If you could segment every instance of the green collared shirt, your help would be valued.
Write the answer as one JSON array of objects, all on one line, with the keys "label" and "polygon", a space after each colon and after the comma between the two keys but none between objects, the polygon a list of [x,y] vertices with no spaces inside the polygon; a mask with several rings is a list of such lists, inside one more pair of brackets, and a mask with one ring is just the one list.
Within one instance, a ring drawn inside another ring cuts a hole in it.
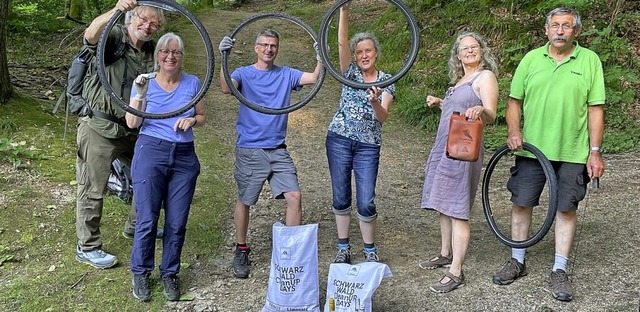
[{"label": "green collared shirt", "polygon": [[[522,132],[525,141],[532,144],[542,151],[549,160],[577,163],[586,163],[589,153],[588,114],[588,106],[605,104],[605,89],[602,65],[597,54],[590,50],[579,46],[576,41],[572,54],[559,63],[548,53],[549,43],[526,54],[518,66],[512,80],[510,92],[510,97],[523,101],[523,116],[524,124]],[[533,157],[530,153],[522,152],[523,156]]]}]

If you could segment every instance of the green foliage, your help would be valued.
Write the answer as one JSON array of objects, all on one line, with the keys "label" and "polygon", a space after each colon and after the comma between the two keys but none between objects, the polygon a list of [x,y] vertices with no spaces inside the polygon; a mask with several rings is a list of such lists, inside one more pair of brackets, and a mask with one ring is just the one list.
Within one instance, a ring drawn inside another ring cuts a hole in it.
[{"label": "green foliage", "polygon": [[0,137],[0,161],[6,162],[12,165],[14,168],[18,168],[22,164],[23,160],[28,160],[35,159],[38,154],[37,149],[33,146],[26,147],[26,141],[15,142],[8,138]]},{"label": "green foliage", "polygon": [[[610,20],[600,19],[612,17],[606,12],[614,10],[604,0],[546,1],[496,1],[492,0],[472,1],[432,1],[415,0],[406,1],[423,29],[422,35],[423,45],[418,62],[411,70],[420,72],[416,77],[400,80],[396,85],[399,91],[397,109],[400,116],[409,122],[431,130],[437,127],[439,111],[424,109],[424,98],[428,95],[442,96],[448,84],[446,77],[448,55],[447,51],[456,35],[463,31],[476,31],[485,38],[499,61],[499,86],[500,94],[495,131],[487,132],[485,144],[496,147],[503,144],[506,133],[504,121],[511,77],[524,55],[531,50],[544,44],[547,40],[543,30],[546,13],[559,6],[570,6],[582,14],[584,32],[578,37],[580,44],[598,53],[603,63],[607,98],[606,110],[605,147],[606,151],[638,151],[639,147],[632,138],[637,136],[638,124],[634,119],[638,113],[638,86],[640,81],[636,73],[638,61],[630,50],[628,34],[633,33],[640,15],[636,12],[623,13]],[[383,51],[390,57],[401,59],[406,48],[392,40],[393,44],[383,45]],[[374,27],[379,27],[404,17],[382,15]],[[385,34],[389,39],[403,35],[401,31]],[[635,107],[636,114],[629,114],[629,109]],[[425,94],[418,94],[417,90],[426,90]],[[501,136],[494,139],[493,135]]]},{"label": "green foliage", "polygon": [[632,58],[630,48],[627,42],[619,36],[612,34],[612,28],[607,26],[600,30],[595,28],[585,31],[582,35],[586,37],[592,37],[590,44],[590,48],[598,54],[603,64],[605,81],[607,88],[607,102],[611,104],[629,103],[633,101],[636,95],[635,88],[629,87],[638,83],[638,77],[635,73],[638,62]]},{"label": "green foliage", "polygon": [[67,26],[58,17],[64,16],[64,7],[60,1],[48,0],[50,1],[40,0],[14,0],[10,2],[8,22],[8,34],[24,34],[29,35],[52,32],[60,28],[64,28]]}]

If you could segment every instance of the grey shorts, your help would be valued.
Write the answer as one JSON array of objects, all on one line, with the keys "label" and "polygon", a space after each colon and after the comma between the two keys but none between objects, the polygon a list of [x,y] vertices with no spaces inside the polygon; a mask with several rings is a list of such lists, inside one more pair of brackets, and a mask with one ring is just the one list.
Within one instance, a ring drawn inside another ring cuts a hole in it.
[{"label": "grey shorts", "polygon": [[286,148],[267,149],[253,148],[246,148],[236,147],[234,176],[237,184],[238,194],[238,198],[244,205],[253,205],[257,202],[264,183],[268,181],[272,192],[276,199],[280,199],[284,198],[284,193],[289,192],[299,192],[299,187],[296,168]]},{"label": "grey shorts", "polygon": [[[511,175],[507,184],[507,187],[512,194],[511,199],[512,203],[524,207],[534,207],[539,205],[539,200],[546,181],[546,177],[542,168],[537,159],[516,156],[515,166],[511,167]],[[586,170],[586,165],[574,163],[551,161],[557,179],[558,189],[558,201],[557,210],[563,212],[575,211],[578,207],[578,203],[586,196],[586,188],[590,180]]]}]

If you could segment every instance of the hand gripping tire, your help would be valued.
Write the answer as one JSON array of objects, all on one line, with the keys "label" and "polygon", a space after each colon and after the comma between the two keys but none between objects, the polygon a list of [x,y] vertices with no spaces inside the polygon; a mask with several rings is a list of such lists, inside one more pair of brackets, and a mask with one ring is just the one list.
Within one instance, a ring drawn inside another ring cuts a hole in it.
[{"label": "hand gripping tire", "polygon": [[499,148],[490,159],[484,173],[482,191],[482,201],[484,213],[491,230],[496,236],[500,242],[512,248],[528,248],[538,243],[547,234],[553,223],[555,218],[557,207],[557,194],[558,196],[557,182],[554,170],[550,162],[542,152],[530,143],[523,142],[523,149],[534,154],[541,165],[547,179],[549,198],[549,205],[545,219],[540,229],[534,235],[523,241],[516,241],[510,238],[510,235],[501,232],[494,217],[490,204],[490,199],[489,192],[491,176],[500,158],[510,152],[506,144]]},{"label": "hand gripping tire", "polygon": [[420,32],[418,24],[415,18],[412,14],[407,6],[400,0],[387,0],[397,7],[406,17],[411,34],[411,38],[412,42],[409,56],[401,69],[390,77],[382,81],[371,83],[360,83],[347,78],[337,69],[331,63],[329,57],[328,40],[329,28],[332,18],[339,9],[345,4],[352,0],[337,0],[329,9],[322,18],[318,35],[319,37],[319,54],[323,63],[330,75],[343,84],[353,88],[362,89],[368,89],[375,86],[381,88],[391,85],[403,77],[413,65],[418,55],[420,44]]},{"label": "hand gripping tire", "polygon": [[[302,99],[296,103],[282,108],[273,108],[255,104],[242,95],[232,82],[228,66],[228,58],[231,50],[222,52],[221,64],[224,78],[227,85],[232,94],[242,103],[248,107],[258,112],[272,115],[289,113],[302,107],[312,100],[321,88],[325,75],[325,68],[323,67],[316,83],[311,91]],[[301,20],[292,16],[280,13],[271,12],[254,15],[238,25],[229,35],[230,38],[235,38],[239,31],[247,25],[262,19],[280,19],[292,22],[304,29],[315,42],[317,42],[317,36],[313,30]]]},{"label": "hand gripping tire", "polygon": [[106,77],[105,70],[104,55],[107,38],[111,30],[117,22],[124,12],[117,10],[108,22],[100,36],[97,48],[97,72],[101,83],[112,100],[127,112],[143,118],[156,119],[164,119],[174,117],[181,114],[195,106],[204,96],[208,89],[213,79],[214,60],[214,52],[210,38],[206,30],[200,21],[190,12],[184,7],[173,0],[138,0],[136,4],[150,6],[173,12],[179,12],[192,22],[200,34],[202,39],[208,56],[206,78],[200,89],[190,102],[175,110],[161,113],[150,113],[138,110],[133,108],[115,93],[111,85]]}]

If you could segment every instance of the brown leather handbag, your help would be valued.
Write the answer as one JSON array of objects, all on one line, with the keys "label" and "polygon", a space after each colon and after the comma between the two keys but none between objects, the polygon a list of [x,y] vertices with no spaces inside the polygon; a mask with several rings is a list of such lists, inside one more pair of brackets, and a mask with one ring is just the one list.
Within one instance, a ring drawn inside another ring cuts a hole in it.
[{"label": "brown leather handbag", "polygon": [[459,112],[454,112],[450,118],[449,131],[446,146],[446,156],[453,159],[473,162],[478,160],[481,147],[483,128],[483,124],[481,119],[469,120]]}]

